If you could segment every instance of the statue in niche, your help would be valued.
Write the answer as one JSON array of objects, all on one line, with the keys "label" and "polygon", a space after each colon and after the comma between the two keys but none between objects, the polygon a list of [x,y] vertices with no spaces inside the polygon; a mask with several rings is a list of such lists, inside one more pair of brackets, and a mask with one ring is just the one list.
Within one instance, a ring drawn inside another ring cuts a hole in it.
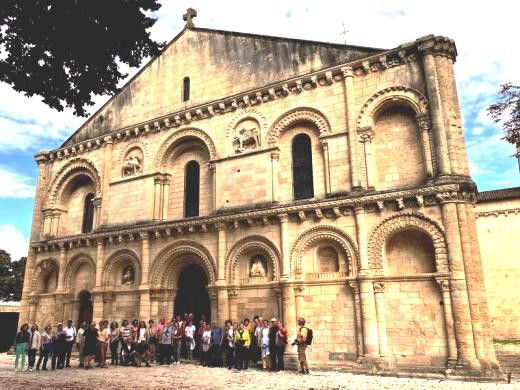
[{"label": "statue in niche", "polygon": [[134,271],[132,266],[130,265],[126,267],[125,267],[123,271],[122,278],[122,284],[125,285],[130,285],[134,284]]},{"label": "statue in niche", "polygon": [[255,149],[260,147],[260,129],[258,123],[254,120],[251,119],[240,122],[235,130],[237,135],[234,137],[233,142],[234,149],[236,153],[240,153],[248,149]]},{"label": "statue in niche", "polygon": [[250,277],[265,277],[266,275],[265,259],[260,255],[258,255],[253,257],[252,261],[252,265],[250,271]]},{"label": "statue in niche", "polygon": [[142,170],[141,159],[137,156],[133,155],[129,155],[126,159],[123,164],[123,176],[133,176],[138,174],[142,172]]}]

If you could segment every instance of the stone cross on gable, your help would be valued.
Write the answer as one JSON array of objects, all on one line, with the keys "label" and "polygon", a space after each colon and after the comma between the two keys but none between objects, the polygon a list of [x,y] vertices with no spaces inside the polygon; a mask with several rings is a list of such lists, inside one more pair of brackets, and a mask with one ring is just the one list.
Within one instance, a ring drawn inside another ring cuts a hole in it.
[{"label": "stone cross on gable", "polygon": [[194,26],[193,22],[193,18],[197,16],[197,12],[196,10],[192,8],[188,8],[186,12],[183,16],[183,20],[186,21],[186,27],[189,28],[193,28]]}]

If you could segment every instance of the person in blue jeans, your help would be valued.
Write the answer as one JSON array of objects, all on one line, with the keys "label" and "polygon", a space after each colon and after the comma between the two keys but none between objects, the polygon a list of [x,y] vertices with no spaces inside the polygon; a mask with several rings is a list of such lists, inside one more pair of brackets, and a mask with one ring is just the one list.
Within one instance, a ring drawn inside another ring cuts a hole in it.
[{"label": "person in blue jeans", "polygon": [[213,367],[218,367],[221,365],[220,358],[220,353],[223,336],[223,332],[221,328],[217,326],[216,322],[212,322],[211,335],[210,358],[210,365]]},{"label": "person in blue jeans", "polygon": [[[20,331],[16,334],[14,346],[16,355],[15,360],[15,371],[22,371],[23,371],[25,364],[27,348],[29,340],[30,340],[29,325],[26,323],[20,327]],[[20,359],[21,357],[21,365],[19,370],[18,369]]]}]

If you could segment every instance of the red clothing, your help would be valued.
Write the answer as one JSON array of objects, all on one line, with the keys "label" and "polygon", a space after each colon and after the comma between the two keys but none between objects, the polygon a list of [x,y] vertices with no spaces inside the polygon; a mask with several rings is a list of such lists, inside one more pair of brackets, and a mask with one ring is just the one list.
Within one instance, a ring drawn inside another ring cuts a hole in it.
[{"label": "red clothing", "polygon": [[276,335],[276,344],[278,347],[282,347],[286,345],[288,336],[287,329],[284,328],[280,326]]}]

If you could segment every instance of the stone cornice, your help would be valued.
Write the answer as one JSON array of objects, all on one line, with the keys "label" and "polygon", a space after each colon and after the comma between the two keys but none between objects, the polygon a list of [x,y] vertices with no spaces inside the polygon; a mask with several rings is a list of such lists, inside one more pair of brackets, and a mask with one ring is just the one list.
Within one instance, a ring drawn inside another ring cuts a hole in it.
[{"label": "stone cornice", "polygon": [[508,209],[497,210],[481,211],[475,211],[475,218],[491,216],[498,217],[499,215],[503,215],[507,217],[508,215],[513,214],[517,215],[520,214],[520,208],[512,208]]},{"label": "stone cornice", "polygon": [[453,41],[447,38],[430,35],[419,39],[414,42],[406,43],[388,51],[363,58],[355,61],[334,66],[278,82],[213,101],[174,112],[140,123],[113,131],[109,134],[94,138],[48,152],[41,152],[35,155],[36,161],[40,164],[73,157],[98,148],[108,143],[125,141],[157,132],[186,125],[218,115],[234,112],[238,109],[263,104],[320,87],[326,87],[336,82],[342,82],[345,77],[360,77],[372,72],[380,72],[393,67],[417,61],[420,52],[427,53],[434,49],[436,54],[447,53],[453,57],[457,54]]},{"label": "stone cornice", "polygon": [[363,193],[336,199],[325,199],[297,204],[280,205],[276,204],[264,209],[238,211],[228,214],[208,216],[172,221],[143,223],[135,226],[115,227],[109,230],[64,237],[59,237],[31,243],[31,247],[39,252],[46,251],[57,251],[61,247],[68,249],[93,246],[95,242],[111,245],[117,245],[127,242],[137,241],[145,235],[153,239],[169,238],[173,236],[180,237],[186,234],[214,232],[220,226],[229,229],[247,228],[251,226],[278,223],[283,219],[301,221],[303,216],[307,219],[320,219],[325,218],[334,219],[353,214],[352,209],[356,207],[372,207],[380,213],[387,206],[394,202],[396,210],[402,210],[406,208],[405,200],[411,201],[416,206],[420,208],[439,204],[435,201],[437,193],[453,193],[460,190],[459,184],[442,184],[406,190],[371,194]]}]

